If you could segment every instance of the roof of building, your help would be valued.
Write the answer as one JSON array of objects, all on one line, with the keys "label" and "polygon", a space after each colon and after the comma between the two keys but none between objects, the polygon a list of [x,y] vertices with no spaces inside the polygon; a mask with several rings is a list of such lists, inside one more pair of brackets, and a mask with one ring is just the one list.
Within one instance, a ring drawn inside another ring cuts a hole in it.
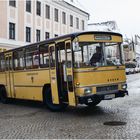
[{"label": "roof of building", "polygon": [[90,15],[87,11],[80,3],[78,0],[74,1],[75,0],[70,1],[72,0],[63,0],[64,2],[70,6],[74,7],[75,8],[88,15],[89,18]]},{"label": "roof of building", "polygon": [[88,30],[91,31],[89,30],[102,31],[107,31],[118,32],[119,34],[120,31],[117,25],[116,21],[105,21],[107,22],[94,23],[88,24]]}]

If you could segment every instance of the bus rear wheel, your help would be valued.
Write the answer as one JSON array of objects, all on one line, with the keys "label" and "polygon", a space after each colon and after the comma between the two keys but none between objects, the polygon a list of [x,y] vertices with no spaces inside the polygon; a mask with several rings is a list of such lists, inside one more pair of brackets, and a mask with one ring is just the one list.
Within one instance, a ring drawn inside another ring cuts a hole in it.
[{"label": "bus rear wheel", "polygon": [[45,89],[44,102],[45,104],[49,110],[56,112],[56,111],[60,111],[64,110],[67,106],[68,105],[64,103],[54,104],[53,104],[52,100],[52,96],[51,89],[52,88],[48,87]]},{"label": "bus rear wheel", "polygon": [[0,87],[0,101],[5,104],[6,102],[7,104],[7,99],[8,101],[6,91],[5,87]]}]

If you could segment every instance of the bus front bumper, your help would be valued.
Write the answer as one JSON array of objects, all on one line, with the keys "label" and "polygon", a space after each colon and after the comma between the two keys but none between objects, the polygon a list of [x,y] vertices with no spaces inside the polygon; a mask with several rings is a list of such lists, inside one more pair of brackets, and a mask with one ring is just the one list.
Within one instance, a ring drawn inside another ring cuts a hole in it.
[{"label": "bus front bumper", "polygon": [[110,100],[114,98],[123,97],[126,95],[128,95],[128,91],[126,90],[124,91],[120,91],[108,93],[96,94],[86,96],[78,97],[79,104],[86,104],[90,102],[93,102],[97,100]]}]

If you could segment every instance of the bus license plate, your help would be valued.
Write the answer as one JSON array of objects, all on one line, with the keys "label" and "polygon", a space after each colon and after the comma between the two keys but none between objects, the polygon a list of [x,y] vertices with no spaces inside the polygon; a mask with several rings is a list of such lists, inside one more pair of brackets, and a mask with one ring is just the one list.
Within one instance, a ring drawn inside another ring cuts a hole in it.
[{"label": "bus license plate", "polygon": [[110,95],[106,95],[105,94],[104,99],[110,99],[115,98],[115,94],[108,94]]},{"label": "bus license plate", "polygon": [[89,103],[93,102],[91,98],[90,98],[86,101]]}]

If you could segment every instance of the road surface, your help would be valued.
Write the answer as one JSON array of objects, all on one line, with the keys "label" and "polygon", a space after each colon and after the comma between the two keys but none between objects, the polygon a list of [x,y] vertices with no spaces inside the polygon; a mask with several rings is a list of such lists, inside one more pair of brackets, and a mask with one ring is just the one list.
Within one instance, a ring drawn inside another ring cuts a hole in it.
[{"label": "road surface", "polygon": [[[30,139],[37,139],[54,138],[52,139],[62,138],[66,139],[67,138],[80,138],[91,139],[89,138],[96,139],[140,139],[140,74],[135,74],[127,76],[129,95],[124,98],[120,98],[108,101],[103,101],[96,107],[92,109],[84,106],[81,106],[77,108],[69,108],[64,112],[51,112],[44,107],[39,103],[25,102],[21,102],[17,101],[17,102],[4,105],[0,103],[0,139],[25,139],[23,138]],[[111,122],[111,125],[104,125],[109,122]]]}]

